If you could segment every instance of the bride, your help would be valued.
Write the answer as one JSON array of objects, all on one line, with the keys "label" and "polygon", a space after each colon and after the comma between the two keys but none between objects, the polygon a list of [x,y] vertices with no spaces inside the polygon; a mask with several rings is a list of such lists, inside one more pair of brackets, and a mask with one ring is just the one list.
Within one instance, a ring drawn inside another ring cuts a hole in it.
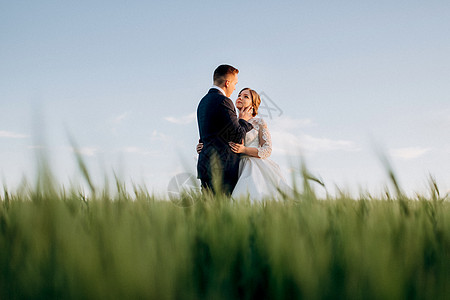
[{"label": "bride", "polygon": [[[253,125],[253,129],[246,133],[245,138],[241,144],[230,142],[229,144],[233,152],[241,154],[239,165],[238,181],[232,193],[231,198],[238,199],[248,197],[252,202],[261,201],[265,199],[277,200],[281,198],[281,192],[289,194],[292,190],[289,186],[284,178],[278,165],[267,157],[271,156],[272,148],[272,144],[270,135],[267,124],[263,119],[257,116],[259,107],[261,100],[257,92],[249,88],[245,88],[240,91],[235,104],[237,109],[240,110],[251,106],[253,118],[247,121]],[[203,145],[198,143],[196,152],[200,153]]]}]

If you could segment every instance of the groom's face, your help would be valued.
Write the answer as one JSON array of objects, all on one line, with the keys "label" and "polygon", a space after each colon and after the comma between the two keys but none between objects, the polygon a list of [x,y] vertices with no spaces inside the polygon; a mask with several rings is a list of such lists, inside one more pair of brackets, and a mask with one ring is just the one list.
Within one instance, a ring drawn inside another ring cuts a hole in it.
[{"label": "groom's face", "polygon": [[229,74],[226,79],[226,96],[229,98],[235,89],[235,87],[238,82],[238,78],[237,74]]}]

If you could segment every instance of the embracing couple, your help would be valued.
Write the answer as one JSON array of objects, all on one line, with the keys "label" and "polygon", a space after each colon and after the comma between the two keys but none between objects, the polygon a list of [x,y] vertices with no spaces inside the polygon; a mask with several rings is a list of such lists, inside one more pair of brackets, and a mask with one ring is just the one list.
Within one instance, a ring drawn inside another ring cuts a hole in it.
[{"label": "embracing couple", "polygon": [[200,137],[196,150],[199,154],[197,166],[198,177],[201,181],[202,190],[210,190],[215,193],[223,192],[235,199],[247,197],[252,201],[260,201],[266,199],[277,199],[281,192],[288,193],[291,189],[285,181],[277,164],[269,159],[272,149],[271,137],[266,122],[261,118],[257,117],[259,107],[261,100],[257,92],[249,88],[245,88],[240,91],[236,100],[236,107],[239,111],[238,116],[232,101],[229,98],[233,92],[238,81],[239,70],[229,65],[220,65],[213,73],[213,86],[201,100],[197,109],[197,118]]}]

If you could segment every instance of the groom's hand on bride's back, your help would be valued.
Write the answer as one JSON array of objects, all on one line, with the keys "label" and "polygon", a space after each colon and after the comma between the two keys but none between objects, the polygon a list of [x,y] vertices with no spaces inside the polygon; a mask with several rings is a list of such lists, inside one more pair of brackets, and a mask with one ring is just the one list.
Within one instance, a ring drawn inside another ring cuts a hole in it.
[{"label": "groom's hand on bride's back", "polygon": [[253,116],[252,114],[253,110],[252,106],[248,106],[250,107],[246,107],[239,111],[239,119],[244,119],[246,121],[250,120]]}]

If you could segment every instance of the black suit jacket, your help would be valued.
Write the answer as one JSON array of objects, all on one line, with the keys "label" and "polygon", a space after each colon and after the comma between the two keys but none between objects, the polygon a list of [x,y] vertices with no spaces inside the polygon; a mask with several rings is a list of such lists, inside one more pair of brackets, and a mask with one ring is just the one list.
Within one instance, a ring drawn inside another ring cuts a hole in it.
[{"label": "black suit jacket", "polygon": [[[211,182],[215,167],[222,176],[222,187],[224,192],[231,193],[237,182],[239,166],[239,155],[231,151],[229,144],[230,141],[240,143],[245,136],[246,132],[250,131],[253,127],[250,123],[242,119],[237,118],[235,108],[231,100],[223,95],[218,89],[211,88],[207,94],[201,100],[197,109],[197,119],[200,137],[200,140],[203,144],[203,148],[199,155],[197,166],[198,178],[200,178],[203,186],[212,187]],[[218,158],[217,162],[213,160],[214,155]]]}]

